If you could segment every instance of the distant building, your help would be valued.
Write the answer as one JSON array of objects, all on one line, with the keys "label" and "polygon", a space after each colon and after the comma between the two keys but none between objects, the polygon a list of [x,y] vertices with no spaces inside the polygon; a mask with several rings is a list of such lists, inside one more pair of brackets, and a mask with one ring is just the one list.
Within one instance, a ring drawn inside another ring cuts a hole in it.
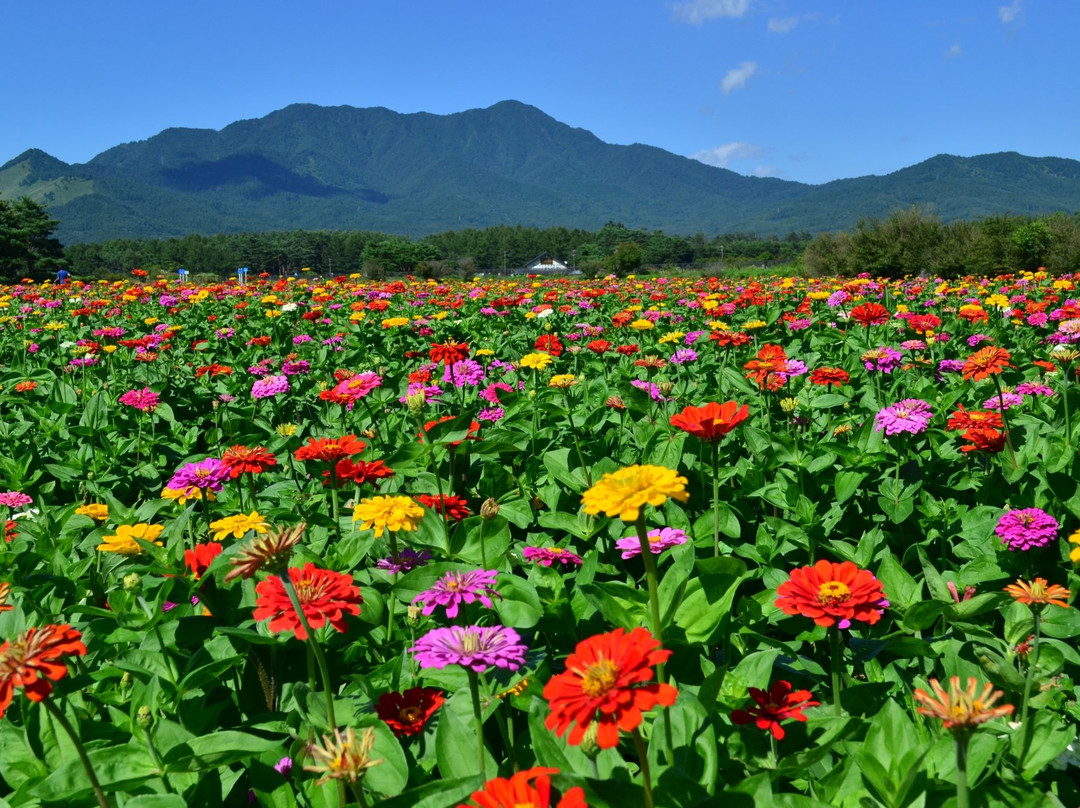
[{"label": "distant building", "polygon": [[565,263],[557,259],[548,252],[544,252],[533,259],[518,271],[525,274],[545,274],[566,273],[571,271],[571,267]]}]

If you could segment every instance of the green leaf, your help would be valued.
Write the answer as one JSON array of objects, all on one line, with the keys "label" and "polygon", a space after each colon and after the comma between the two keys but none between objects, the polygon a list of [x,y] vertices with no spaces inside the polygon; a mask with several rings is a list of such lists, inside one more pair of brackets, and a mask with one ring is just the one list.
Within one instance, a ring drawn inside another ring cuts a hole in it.
[{"label": "green leaf", "polygon": [[169,771],[206,771],[247,759],[266,752],[283,749],[285,743],[281,740],[269,740],[248,733],[228,730],[198,737],[178,745],[165,754],[164,761]]},{"label": "green leaf", "polygon": [[[144,746],[128,745],[95,749],[88,751],[88,757],[97,778],[103,789],[120,790],[134,787],[158,776],[157,769]],[[46,778],[30,790],[44,801],[61,802],[91,791],[91,785],[81,760],[76,756],[72,756]]]},{"label": "green leaf", "polygon": [[[476,731],[471,717],[467,720],[461,717],[461,706],[468,706],[471,716],[471,696],[467,688],[456,693],[445,703],[440,715],[436,731],[435,746],[437,764],[442,777],[457,778],[478,776],[480,772]],[[486,770],[491,777],[497,769],[496,763],[485,748]]]},{"label": "green leaf", "polygon": [[642,590],[620,582],[596,582],[578,587],[584,596],[610,623],[628,630],[645,625],[647,620],[648,593]]}]

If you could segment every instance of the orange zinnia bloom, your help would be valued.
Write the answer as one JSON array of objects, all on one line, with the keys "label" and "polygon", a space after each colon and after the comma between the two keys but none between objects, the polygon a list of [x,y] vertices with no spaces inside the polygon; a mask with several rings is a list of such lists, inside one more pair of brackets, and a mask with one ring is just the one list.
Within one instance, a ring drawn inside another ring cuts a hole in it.
[{"label": "orange zinnia bloom", "polygon": [[66,665],[59,661],[63,655],[84,655],[88,652],[81,638],[81,633],[68,624],[29,628],[14,641],[5,641],[0,648],[0,717],[11,703],[15,687],[23,687],[26,696],[32,701],[40,702],[52,692],[52,683],[65,677],[68,672]]},{"label": "orange zinnia bloom", "polygon": [[221,458],[222,462],[228,469],[231,478],[235,479],[246,473],[259,474],[271,467],[275,466],[277,462],[275,457],[267,448],[259,446],[252,448],[242,445],[235,445],[225,450]]},{"label": "orange zinnia bloom", "polygon": [[574,724],[566,741],[571,745],[580,745],[586,730],[595,720],[598,724],[597,743],[602,749],[618,745],[619,731],[632,731],[642,723],[642,711],[650,710],[657,704],[669,706],[675,703],[677,690],[668,684],[645,684],[653,678],[653,667],[666,661],[672,652],[659,648],[660,644],[647,629],[638,627],[628,634],[621,628],[580,641],[566,662],[567,670],[548,681],[543,693],[553,710],[544,723],[560,737]]},{"label": "orange zinnia bloom", "polygon": [[[302,569],[293,567],[287,570],[309,626],[313,629],[320,628],[328,622],[341,633],[347,629],[345,614],[359,615],[362,601],[359,589],[355,586],[351,575],[317,568],[309,561]],[[306,640],[308,636],[291,602],[280,576],[270,576],[256,586],[257,600],[253,617],[256,621],[269,619],[269,629],[274,633],[293,630],[297,639]]]},{"label": "orange zinnia bloom", "polygon": [[295,454],[295,459],[300,461],[315,460],[330,463],[335,463],[341,459],[361,453],[368,446],[365,442],[358,440],[356,435],[351,434],[338,438],[310,438],[308,444],[298,449]]},{"label": "orange zinnia bloom", "polygon": [[959,409],[949,417],[946,427],[947,430],[989,429],[998,430],[1003,429],[1003,420],[1000,412],[977,410],[968,411],[961,404]]},{"label": "orange zinnia bloom", "polygon": [[1022,604],[1034,606],[1041,605],[1053,605],[1068,608],[1068,599],[1071,594],[1070,590],[1056,584],[1048,584],[1046,579],[1037,577],[1033,582],[1026,582],[1019,578],[1015,584],[1008,585],[1004,588],[1016,601]]},{"label": "orange zinnia bloom", "polygon": [[980,381],[991,375],[1000,374],[1007,367],[1011,367],[1009,351],[995,346],[989,346],[981,349],[967,359],[963,368],[963,379],[968,380]]},{"label": "orange zinnia bloom", "polygon": [[964,431],[963,438],[970,442],[961,447],[961,452],[966,453],[974,451],[984,451],[992,453],[1000,452],[1006,446],[1006,437],[1005,433],[994,428],[986,427],[975,427]]},{"label": "orange zinnia bloom", "polygon": [[976,695],[978,684],[974,677],[969,678],[967,689],[961,690],[958,675],[950,678],[949,692],[944,691],[937,679],[930,679],[929,682],[937,698],[936,700],[922,689],[916,689],[913,694],[915,700],[923,706],[918,707],[918,713],[942,720],[944,728],[957,733],[969,733],[979,724],[1011,714],[1015,708],[1009,704],[993,707],[994,703],[1003,695],[1003,691],[994,691],[991,684],[985,684],[981,693]]},{"label": "orange zinnia bloom", "polygon": [[748,405],[739,406],[733,400],[722,404],[711,402],[701,407],[687,406],[682,412],[671,417],[670,421],[671,425],[708,442],[717,442],[736,426],[748,417]]},{"label": "orange zinnia bloom", "polygon": [[853,308],[850,313],[850,319],[864,326],[868,327],[872,325],[881,325],[887,323],[891,317],[890,313],[885,307],[877,303],[871,302],[861,304]]},{"label": "orange zinnia bloom", "polygon": [[816,624],[827,627],[836,624],[845,629],[853,619],[873,625],[880,619],[882,610],[887,603],[881,584],[869,571],[860,569],[852,562],[833,563],[822,559],[814,565],[795,569],[790,574],[790,578],[778,587],[775,605],[788,615],[799,615],[813,619]]},{"label": "orange zinnia bloom", "polygon": [[468,358],[469,354],[469,347],[467,343],[459,343],[452,339],[442,344],[432,342],[429,354],[431,361],[444,364],[451,364]]},{"label": "orange zinnia bloom", "polygon": [[[551,802],[551,790],[550,775],[558,773],[558,769],[541,767],[534,767],[527,770],[516,773],[509,778],[494,778],[486,783],[483,789],[475,792],[471,795],[472,803],[458,808],[588,808],[582,787],[574,786],[566,792],[557,804]],[[535,780],[535,787],[530,781]]]},{"label": "orange zinnia bloom", "polygon": [[746,377],[752,380],[764,389],[771,390],[779,389],[786,382],[787,360],[786,351],[779,345],[767,344],[758,351],[756,358],[745,364],[743,368],[750,371]]}]

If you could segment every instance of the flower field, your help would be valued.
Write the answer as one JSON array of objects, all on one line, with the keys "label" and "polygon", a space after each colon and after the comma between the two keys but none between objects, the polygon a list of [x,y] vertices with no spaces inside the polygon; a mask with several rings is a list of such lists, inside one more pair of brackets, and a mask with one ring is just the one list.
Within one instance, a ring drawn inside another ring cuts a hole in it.
[{"label": "flower field", "polygon": [[0,806],[84,805],[173,808],[190,805],[341,806],[792,806],[1075,806],[1080,803],[1077,572],[1080,555],[1079,280],[1036,273],[959,280],[843,278],[478,279],[463,281],[262,278],[200,286],[136,274],[132,281],[0,286],[0,519]]}]

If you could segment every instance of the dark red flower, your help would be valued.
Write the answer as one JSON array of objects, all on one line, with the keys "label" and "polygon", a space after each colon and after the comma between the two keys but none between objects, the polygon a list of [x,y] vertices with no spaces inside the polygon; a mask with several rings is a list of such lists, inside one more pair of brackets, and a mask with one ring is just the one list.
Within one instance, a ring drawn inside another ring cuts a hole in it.
[{"label": "dark red flower", "polygon": [[812,694],[807,690],[793,691],[790,682],[780,680],[772,684],[768,691],[753,687],[749,688],[749,695],[757,704],[747,709],[737,709],[731,714],[732,721],[739,726],[754,723],[759,729],[769,731],[778,740],[782,740],[786,735],[779,722],[789,719],[805,722],[807,719],[802,710],[809,707],[818,706],[819,702],[812,700]]},{"label": "dark red flower", "polygon": [[461,521],[470,515],[466,500],[462,497],[454,495],[433,496],[427,495],[417,495],[416,500],[422,505],[441,514],[445,514],[456,521]]},{"label": "dark red flower", "polygon": [[414,687],[401,692],[390,692],[382,694],[375,705],[376,713],[390,728],[397,737],[406,737],[419,734],[431,717],[445,701],[444,691],[431,687]]}]

